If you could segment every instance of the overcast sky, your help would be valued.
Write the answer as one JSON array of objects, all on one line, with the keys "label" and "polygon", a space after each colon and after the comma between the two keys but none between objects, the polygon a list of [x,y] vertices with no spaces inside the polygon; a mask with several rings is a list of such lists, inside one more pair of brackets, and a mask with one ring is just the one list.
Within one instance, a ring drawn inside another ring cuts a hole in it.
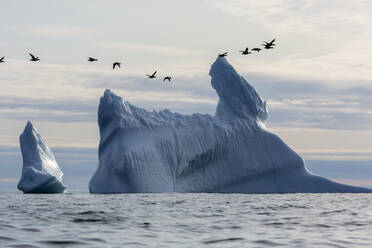
[{"label": "overcast sky", "polygon": [[[324,0],[277,0],[267,1],[245,0],[205,0],[111,1],[2,0],[0,4],[1,13],[0,32],[0,57],[5,56],[6,63],[0,64],[0,157],[0,166],[4,167],[9,159],[20,159],[18,138],[28,120],[32,121],[50,147],[94,149],[98,144],[97,110],[99,99],[106,88],[110,88],[117,94],[136,105],[156,110],[164,108],[187,114],[197,112],[214,114],[218,97],[210,85],[209,68],[219,52],[229,51],[228,60],[257,90],[262,97],[268,101],[269,117],[266,126],[281,137],[293,148],[307,159],[365,161],[372,161],[372,41],[372,1]],[[247,46],[252,48],[272,38],[277,38],[277,46],[272,50],[246,56],[242,56],[237,52]],[[159,76],[170,75],[174,78],[173,84],[165,84],[158,80],[148,81],[144,75],[158,69]],[[29,51],[40,57],[40,62],[30,63],[28,56]],[[123,62],[123,69],[113,71],[111,66],[114,61]],[[88,56],[98,57],[99,61],[93,64],[86,62]]]}]

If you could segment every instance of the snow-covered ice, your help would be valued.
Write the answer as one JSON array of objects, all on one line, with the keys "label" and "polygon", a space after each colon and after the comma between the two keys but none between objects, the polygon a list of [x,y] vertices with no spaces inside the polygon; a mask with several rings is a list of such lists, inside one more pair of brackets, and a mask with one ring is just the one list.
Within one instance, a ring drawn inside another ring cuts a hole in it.
[{"label": "snow-covered ice", "polygon": [[20,143],[23,160],[22,176],[18,184],[17,188],[25,193],[64,193],[65,187],[62,182],[62,178],[63,174],[58,165],[52,152],[41,137],[30,121],[29,121],[20,137]]},{"label": "snow-covered ice", "polygon": [[223,58],[218,57],[212,66],[210,72],[212,86],[217,92],[219,99],[215,116],[204,114],[183,115],[165,110],[158,112],[135,107],[107,89],[100,101],[98,113],[98,122],[100,130],[99,165],[97,170],[90,182],[89,189],[93,193],[177,192],[214,192],[237,193],[284,193],[307,192],[372,192],[372,190],[340,184],[312,174],[306,169],[303,159],[277,136],[266,130],[262,124],[266,119],[268,114],[266,104],[251,85]]}]

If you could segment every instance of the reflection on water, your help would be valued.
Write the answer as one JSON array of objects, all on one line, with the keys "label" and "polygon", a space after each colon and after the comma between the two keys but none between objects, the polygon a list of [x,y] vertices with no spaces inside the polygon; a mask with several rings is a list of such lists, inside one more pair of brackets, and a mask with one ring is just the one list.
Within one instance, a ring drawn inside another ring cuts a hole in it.
[{"label": "reflection on water", "polygon": [[27,195],[17,192],[0,192],[0,247],[136,247],[270,247],[274,246],[297,247],[305,246],[338,247],[369,247],[372,243],[372,194],[290,194],[278,195],[204,194],[180,194],[174,193],[162,194],[93,195],[83,192],[78,192],[56,195]]}]

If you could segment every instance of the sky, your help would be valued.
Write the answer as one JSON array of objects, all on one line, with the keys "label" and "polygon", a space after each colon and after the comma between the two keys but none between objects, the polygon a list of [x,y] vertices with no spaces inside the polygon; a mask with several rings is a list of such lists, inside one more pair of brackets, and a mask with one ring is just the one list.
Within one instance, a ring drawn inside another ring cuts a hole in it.
[{"label": "sky", "polygon": [[[35,0],[1,0],[2,16],[0,26],[0,57],[5,56],[6,63],[0,65],[0,188],[14,188],[21,173],[22,161],[19,145],[19,136],[28,120],[32,121],[49,146],[53,149],[70,185],[82,186],[87,184],[97,165],[97,148],[99,141],[99,132],[97,124],[97,107],[104,90],[108,88],[137,106],[158,110],[165,108],[185,114],[196,112],[214,114],[218,97],[210,85],[209,69],[219,52],[229,51],[228,60],[248,81],[268,103],[269,115],[266,125],[269,130],[277,134],[306,160],[310,169],[337,180],[354,184],[372,186],[372,90],[372,26],[372,1],[324,0],[265,0],[210,0],[106,1],[84,0],[77,1]],[[239,55],[238,50],[255,47],[274,38],[278,41],[275,49],[246,56]],[[158,80],[148,80],[144,75],[158,70],[159,76],[172,75],[173,84],[165,84]],[[30,63],[28,55],[29,51],[41,58],[40,62]],[[113,71],[111,64],[116,61],[122,62],[122,69]],[[93,64],[86,61],[88,56],[98,57],[99,61]]]}]

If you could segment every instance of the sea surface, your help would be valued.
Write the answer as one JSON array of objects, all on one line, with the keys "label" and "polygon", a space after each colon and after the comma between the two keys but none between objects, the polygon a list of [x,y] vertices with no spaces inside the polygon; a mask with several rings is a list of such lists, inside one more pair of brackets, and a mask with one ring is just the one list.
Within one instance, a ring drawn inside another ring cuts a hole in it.
[{"label": "sea surface", "polygon": [[176,193],[154,194],[134,194],[96,195],[85,192],[75,192],[53,195],[29,195],[15,192],[0,192],[0,247],[271,247],[275,246],[292,247],[372,247],[372,194],[265,194],[261,195],[237,194],[182,194]]}]

